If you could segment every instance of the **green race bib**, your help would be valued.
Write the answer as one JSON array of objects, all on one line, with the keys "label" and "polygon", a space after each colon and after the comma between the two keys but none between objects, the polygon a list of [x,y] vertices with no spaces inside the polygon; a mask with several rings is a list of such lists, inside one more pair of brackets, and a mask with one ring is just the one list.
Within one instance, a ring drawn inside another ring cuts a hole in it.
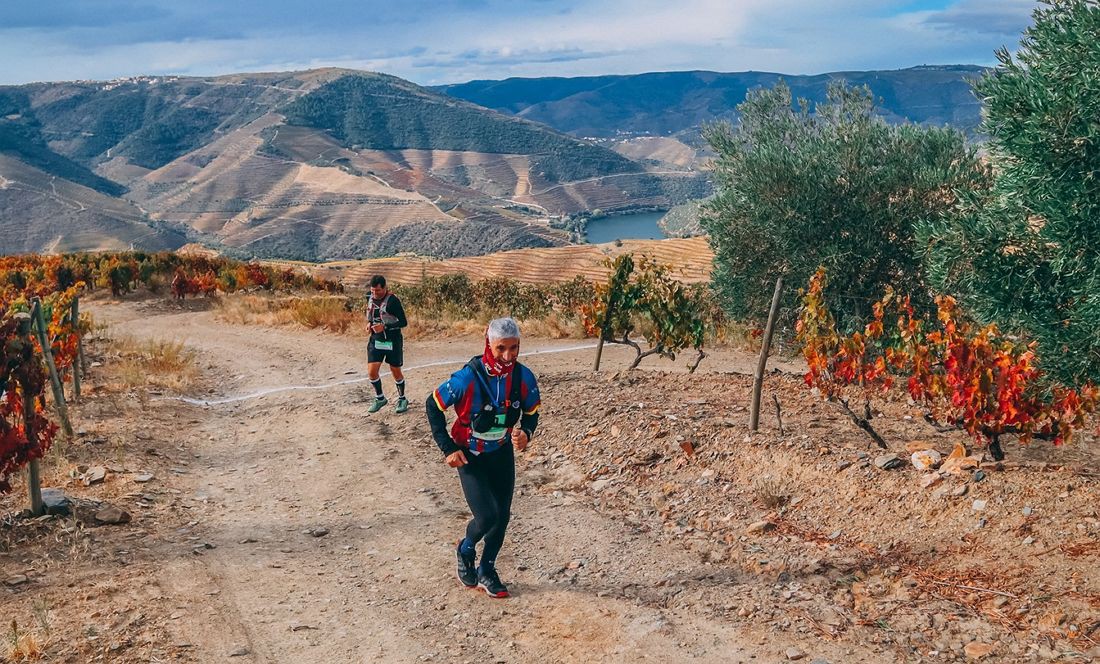
[{"label": "green race bib", "polygon": [[507,428],[504,426],[506,418],[506,414],[500,414],[495,416],[495,425],[487,431],[474,433],[474,437],[487,441],[495,441],[503,439],[507,433]]},{"label": "green race bib", "polygon": [[376,340],[374,344],[375,349],[379,351],[393,351],[394,346],[392,341],[388,341]]}]

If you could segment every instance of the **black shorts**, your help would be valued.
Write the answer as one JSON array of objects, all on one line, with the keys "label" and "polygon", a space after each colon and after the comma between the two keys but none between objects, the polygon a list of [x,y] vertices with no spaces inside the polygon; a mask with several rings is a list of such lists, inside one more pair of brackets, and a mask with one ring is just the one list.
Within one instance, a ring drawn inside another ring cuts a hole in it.
[{"label": "black shorts", "polygon": [[393,367],[401,367],[403,364],[403,340],[399,338],[395,339],[391,339],[393,346],[393,350],[379,350],[375,348],[375,339],[372,338],[368,344],[368,363],[379,363],[384,362]]}]

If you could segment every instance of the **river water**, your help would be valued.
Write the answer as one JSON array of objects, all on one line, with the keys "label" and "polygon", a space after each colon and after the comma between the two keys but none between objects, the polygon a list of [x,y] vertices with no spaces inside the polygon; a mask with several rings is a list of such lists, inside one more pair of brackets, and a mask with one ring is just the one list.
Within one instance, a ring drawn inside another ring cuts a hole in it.
[{"label": "river water", "polygon": [[619,239],[662,239],[666,237],[656,223],[664,216],[665,212],[645,212],[633,214],[610,216],[588,221],[586,226],[587,242],[595,244],[609,242]]}]

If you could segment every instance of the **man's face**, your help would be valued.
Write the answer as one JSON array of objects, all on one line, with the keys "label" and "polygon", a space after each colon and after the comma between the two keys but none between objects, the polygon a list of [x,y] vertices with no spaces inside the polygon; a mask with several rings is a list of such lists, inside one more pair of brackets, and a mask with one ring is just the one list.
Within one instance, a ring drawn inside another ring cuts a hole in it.
[{"label": "man's face", "polygon": [[371,286],[370,288],[371,294],[374,299],[380,299],[386,295],[387,290],[385,286]]},{"label": "man's face", "polygon": [[490,347],[494,357],[497,361],[511,362],[516,360],[519,352],[520,340],[517,338],[504,338],[490,342]]}]

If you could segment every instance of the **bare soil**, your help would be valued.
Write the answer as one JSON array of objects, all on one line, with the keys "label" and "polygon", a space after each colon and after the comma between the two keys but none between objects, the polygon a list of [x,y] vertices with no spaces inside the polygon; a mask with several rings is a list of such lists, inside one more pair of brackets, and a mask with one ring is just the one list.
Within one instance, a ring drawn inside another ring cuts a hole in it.
[{"label": "bare soil", "polygon": [[[961,436],[935,433],[901,402],[888,403],[875,422],[905,466],[881,471],[864,435],[785,372],[768,376],[761,432],[746,430],[753,358],[731,351],[716,352],[690,377],[681,362],[654,361],[646,370],[619,374],[631,351],[612,346],[599,376],[590,373],[591,349],[535,354],[579,345],[577,341],[525,340],[526,363],[540,376],[544,402],[541,429],[519,462],[514,518],[498,566],[514,597],[498,601],[459,586],[453,575],[453,548],[469,515],[454,474],[431,441],[420,404],[433,387],[480,349],[479,339],[415,340],[406,346],[411,412],[367,414],[363,340],[305,330],[228,325],[196,302],[96,302],[91,313],[118,334],[185,341],[197,354],[202,386],[187,396],[214,402],[197,406],[148,389],[123,391],[112,387],[109,358],[91,372],[85,400],[73,408],[79,435],[51,454],[46,482],[77,497],[117,504],[133,516],[127,525],[93,527],[91,518],[10,519],[0,526],[0,615],[8,646],[13,619],[21,636],[42,645],[44,661],[69,662],[603,662],[781,662],[1090,661],[1100,656],[1100,521],[1097,512],[1097,443],[1090,438],[1062,448],[1008,446],[1009,461],[923,487],[924,476],[909,465],[905,445],[919,440],[947,453]],[[107,481],[86,487],[79,479],[83,466],[106,465]],[[23,488],[0,500],[0,514],[23,508]],[[778,432],[772,395],[779,398],[785,433]]]}]

